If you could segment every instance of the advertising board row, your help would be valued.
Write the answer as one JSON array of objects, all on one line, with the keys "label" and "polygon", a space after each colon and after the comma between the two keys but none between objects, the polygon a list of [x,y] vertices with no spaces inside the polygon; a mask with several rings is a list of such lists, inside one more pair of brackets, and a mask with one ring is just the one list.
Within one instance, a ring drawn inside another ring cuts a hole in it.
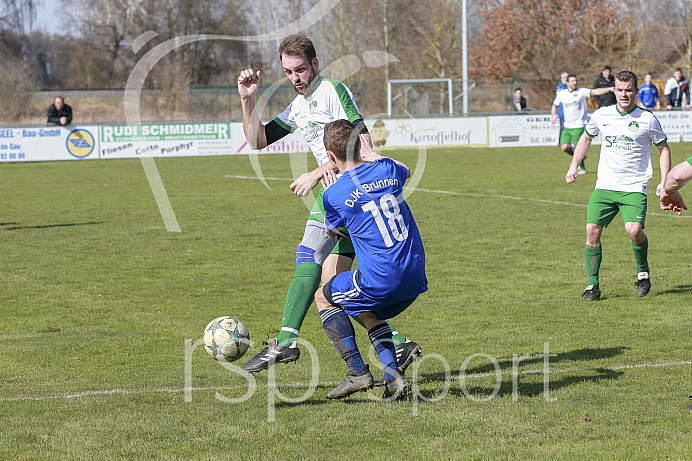
[{"label": "advertising board row", "polygon": [[[0,163],[10,162],[137,158],[146,157],[156,158],[247,154],[253,152],[246,142],[241,123],[179,123],[128,125],[94,125],[59,127],[0,128]],[[494,116],[443,118],[372,119],[366,122],[376,146],[409,148],[441,146],[460,147],[524,147],[557,145],[558,126],[552,124],[550,114],[534,114],[529,113]],[[692,111],[686,112],[656,112],[657,117],[671,142],[692,141]],[[283,153],[306,152],[310,149],[297,131],[266,148],[259,153]]]}]

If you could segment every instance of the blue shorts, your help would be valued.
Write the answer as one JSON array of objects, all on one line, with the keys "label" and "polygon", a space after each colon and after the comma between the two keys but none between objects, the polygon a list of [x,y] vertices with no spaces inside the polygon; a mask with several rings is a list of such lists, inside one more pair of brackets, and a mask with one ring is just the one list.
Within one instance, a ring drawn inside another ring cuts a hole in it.
[{"label": "blue shorts", "polygon": [[366,312],[372,312],[378,320],[386,320],[396,316],[407,308],[414,302],[418,295],[412,297],[399,302],[383,304],[382,301],[376,301],[364,296],[360,288],[361,273],[357,270],[336,274],[323,288],[323,294],[330,304],[343,308],[348,315],[355,317]]}]

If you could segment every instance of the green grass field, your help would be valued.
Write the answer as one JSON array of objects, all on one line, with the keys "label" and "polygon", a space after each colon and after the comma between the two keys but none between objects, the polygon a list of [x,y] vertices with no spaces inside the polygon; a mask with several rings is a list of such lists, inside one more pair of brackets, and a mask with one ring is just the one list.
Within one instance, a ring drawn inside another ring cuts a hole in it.
[{"label": "green grass field", "polygon": [[[630,242],[619,217],[603,234],[602,301],[588,304],[579,298],[586,284],[583,255],[586,204],[596,179],[593,172],[566,186],[564,178],[570,159],[556,148],[429,150],[419,189],[408,197],[426,246],[429,291],[393,322],[399,330],[421,344],[428,359],[418,363],[419,394],[436,401],[411,400],[383,405],[360,393],[342,402],[328,402],[324,396],[342,378],[346,368],[325,336],[315,309],[308,314],[300,336],[314,346],[319,360],[319,383],[313,394],[300,403],[277,401],[270,409],[267,372],[259,374],[253,396],[241,403],[227,403],[215,397],[240,398],[249,390],[247,379],[220,366],[199,347],[191,354],[191,399],[185,399],[185,340],[199,340],[208,321],[220,315],[234,315],[246,322],[255,345],[238,364],[260,351],[262,340],[275,336],[308,209],[288,189],[289,180],[270,180],[271,191],[257,180],[227,177],[255,175],[247,157],[157,159],[157,164],[183,233],[167,233],[139,161],[121,160],[0,165],[0,255],[0,459],[350,459],[577,459],[692,459],[692,411],[686,410],[692,390],[690,315],[692,280],[691,213],[680,218],[661,212],[652,192],[647,220],[653,288],[646,298],[637,298],[634,283],[636,268]],[[276,366],[276,381],[280,394],[297,399],[309,390],[312,363],[305,347],[299,363]],[[265,156],[260,159],[266,177],[289,177],[289,156]],[[674,164],[687,157],[690,145],[672,144]],[[549,347],[548,393],[544,393],[544,348]],[[418,152],[406,151],[397,156],[413,167]],[[586,161],[590,172],[596,171],[597,147]],[[356,328],[363,351],[368,351],[367,334]],[[528,354],[518,365],[513,375],[512,357]],[[491,359],[501,368],[499,386]],[[463,365],[467,375],[463,389],[459,377]],[[657,170],[649,189],[659,182]]]}]

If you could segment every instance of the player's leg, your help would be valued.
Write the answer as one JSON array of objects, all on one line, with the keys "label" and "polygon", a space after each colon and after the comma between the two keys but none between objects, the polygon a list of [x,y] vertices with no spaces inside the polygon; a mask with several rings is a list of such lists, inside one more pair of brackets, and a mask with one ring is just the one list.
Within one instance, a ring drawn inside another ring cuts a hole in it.
[{"label": "player's leg", "polygon": [[635,283],[637,290],[638,296],[642,297],[649,293],[651,286],[648,261],[648,239],[644,231],[645,222],[647,207],[646,195],[638,193],[625,193],[623,196],[623,204],[620,209],[626,230],[631,240],[637,267],[637,279]]},{"label": "player's leg", "polygon": [[334,389],[327,394],[328,399],[339,399],[347,397],[355,392],[364,391],[374,386],[374,380],[368,366],[364,364],[355,339],[355,332],[349,317],[341,306],[337,305],[332,299],[332,290],[335,285],[339,287],[338,291],[344,290],[349,291],[351,272],[346,272],[335,277],[315,293],[315,302],[326,334],[337,352],[347,364],[348,372],[342,382]]},{"label": "player's leg", "polygon": [[[561,149],[569,155],[573,156],[576,146],[580,138],[584,131],[584,128],[564,128],[561,137],[560,141],[561,145]],[[586,156],[581,162],[578,169],[578,174],[586,174],[585,165]]]},{"label": "player's leg", "polygon": [[368,331],[369,338],[378,355],[383,366],[384,372],[385,391],[383,397],[383,401],[390,401],[397,400],[406,392],[408,385],[402,373],[398,371],[396,351],[392,341],[392,331],[389,324],[383,320],[378,320],[374,313],[370,312],[365,312],[357,316],[365,325]]},{"label": "player's leg", "polygon": [[[355,256],[355,251],[351,239],[346,237],[340,237],[331,254],[328,256],[323,265],[322,276],[322,285],[326,285],[336,274],[350,270]],[[393,344],[396,350],[399,370],[404,373],[408,366],[418,357],[422,354],[422,350],[419,344],[407,338],[403,335],[388,321],[393,337]],[[365,324],[357,316],[353,319],[362,327],[366,328]],[[344,233],[348,231],[343,229]]]},{"label": "player's leg", "polygon": [[252,373],[256,373],[274,364],[295,361],[299,358],[300,352],[297,346],[297,337],[305,317],[314,299],[315,292],[320,284],[322,265],[336,243],[336,238],[329,236],[324,228],[324,212],[322,202],[322,190],[320,190],[315,204],[309,216],[301,242],[297,248],[295,272],[287,293],[283,313],[281,329],[276,339],[271,342],[267,347],[243,365],[243,370]]},{"label": "player's leg", "polygon": [[587,208],[586,243],[584,249],[584,254],[587,279],[587,286],[582,296],[584,300],[597,300],[601,296],[599,277],[600,267],[602,260],[602,256],[601,235],[604,227],[608,226],[618,212],[618,208],[610,196],[610,191],[606,191],[601,189],[596,189],[592,194]]}]

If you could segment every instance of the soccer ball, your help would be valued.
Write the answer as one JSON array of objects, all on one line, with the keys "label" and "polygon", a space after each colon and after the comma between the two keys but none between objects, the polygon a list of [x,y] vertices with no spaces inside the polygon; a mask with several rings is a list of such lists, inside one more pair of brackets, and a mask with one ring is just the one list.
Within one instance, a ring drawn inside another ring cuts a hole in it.
[{"label": "soccer ball", "polygon": [[249,347],[250,336],[247,328],[239,319],[229,316],[223,316],[215,319],[210,322],[205,329],[204,334],[204,345],[205,349],[210,356],[221,362],[232,362],[242,357]]}]

